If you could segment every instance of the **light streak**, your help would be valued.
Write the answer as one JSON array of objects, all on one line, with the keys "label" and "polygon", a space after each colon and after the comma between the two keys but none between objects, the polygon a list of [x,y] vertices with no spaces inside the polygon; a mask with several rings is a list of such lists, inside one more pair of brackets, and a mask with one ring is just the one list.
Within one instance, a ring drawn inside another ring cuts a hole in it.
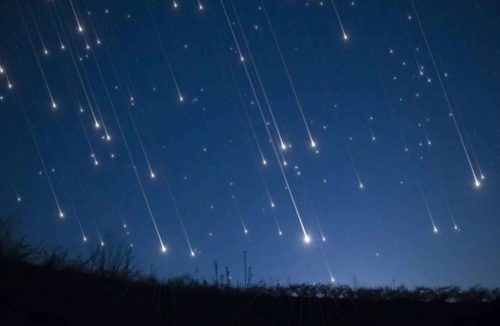
[{"label": "light streak", "polygon": [[46,88],[50,99],[52,109],[56,109],[57,105],[55,101],[50,88],[44,71],[39,58],[33,41],[28,28],[24,14],[23,14],[21,6],[18,0],[16,0],[16,3],[18,7],[19,12],[21,16],[22,20],[24,26],[35,57],[38,67],[40,71]]},{"label": "light streak", "polygon": [[335,0],[331,0],[332,5],[334,9],[335,13],[336,16],[340,27],[342,32],[342,37],[344,41],[346,41],[350,38],[349,37],[345,30],[336,5],[335,2]]},{"label": "light streak", "polygon": [[41,163],[43,169],[44,175],[49,185],[53,199],[54,199],[58,212],[59,218],[64,218],[64,213],[59,202],[59,200],[54,188],[52,181],[47,169],[46,164],[41,152],[38,142],[36,138],[30,121],[23,101],[21,96],[16,92],[20,105],[22,109],[23,115],[26,122],[37,153],[39,159]]},{"label": "light streak", "polygon": [[455,115],[454,110],[449,99],[448,94],[441,77],[441,73],[440,73],[425,32],[419,16],[419,14],[415,6],[414,2],[411,0],[410,1],[414,10],[416,19],[426,45],[427,50],[435,71],[441,89],[446,103],[449,111],[449,115],[452,119],[455,128],[460,142],[466,158],[468,164],[474,179],[474,186],[478,189],[481,185],[480,179],[477,176],[474,168],[468,151]]},{"label": "light streak", "polygon": [[273,38],[274,42],[279,54],[279,56],[291,88],[298,108],[301,116],[309,138],[309,143],[311,148],[316,148],[317,144],[312,135],[306,118],[303,110],[302,105],[296,90],[295,85],[293,81],[287,65],[276,35],[272,24],[270,18],[264,5],[264,1],[261,0],[262,7]]},{"label": "light streak", "polygon": [[[176,77],[170,60],[163,43],[156,21],[154,17],[151,9],[148,2],[150,0],[145,0],[148,10],[149,14],[151,18],[156,34],[164,59],[166,63],[171,77],[177,92],[179,102],[183,102],[185,100],[180,90],[180,88]],[[178,7],[177,3],[174,0],[173,5],[174,3],[174,9]]]},{"label": "light streak", "polygon": [[[275,155],[280,171],[285,183],[286,189],[288,193],[298,220],[303,234],[303,239],[306,244],[310,242],[311,239],[305,228],[292,191],[282,165],[277,151],[275,146],[265,118],[263,114],[262,106],[258,97],[253,83],[248,71],[246,64],[244,62],[243,66],[253,95],[258,108],[271,144],[271,146]],[[233,28],[222,0],[220,1],[225,13],[228,26],[233,36],[233,40],[237,43]]]}]

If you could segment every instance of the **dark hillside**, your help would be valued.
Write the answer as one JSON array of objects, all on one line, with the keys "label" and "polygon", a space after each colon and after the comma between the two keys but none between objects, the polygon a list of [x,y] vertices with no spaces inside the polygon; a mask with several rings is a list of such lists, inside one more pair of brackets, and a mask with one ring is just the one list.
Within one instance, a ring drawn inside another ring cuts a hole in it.
[{"label": "dark hillside", "polygon": [[[414,292],[395,290],[389,294],[388,289],[353,291],[347,288],[297,286],[286,288],[251,288],[245,291],[239,289],[200,284],[188,279],[173,280],[165,283],[160,283],[152,279],[128,279],[117,275],[82,271],[72,267],[56,268],[45,265],[35,265],[3,257],[0,262],[0,317],[2,325],[44,324],[49,325],[230,325],[500,325],[500,301],[492,296],[495,292],[483,291],[452,293],[452,288],[440,299],[437,290],[431,302],[421,301],[432,296],[430,290]],[[455,295],[460,302],[450,303],[441,300]],[[489,298],[493,302],[476,302],[479,297]],[[338,297],[321,297],[324,294]]]}]

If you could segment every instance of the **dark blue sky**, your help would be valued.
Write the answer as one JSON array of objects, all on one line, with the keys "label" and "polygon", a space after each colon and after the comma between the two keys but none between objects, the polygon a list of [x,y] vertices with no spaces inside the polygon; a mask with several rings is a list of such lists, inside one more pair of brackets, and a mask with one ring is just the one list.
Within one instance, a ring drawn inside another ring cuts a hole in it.
[{"label": "dark blue sky", "polygon": [[[244,249],[257,281],[329,282],[331,274],[339,284],[351,284],[354,277],[360,285],[500,285],[499,165],[500,161],[499,65],[500,5],[495,1],[415,1],[416,13],[410,1],[334,1],[285,1],[264,1],[277,41],[276,45],[261,1],[200,0],[204,10],[200,11],[196,0],[177,0],[176,10],[171,0],[111,1],[7,1],[0,2],[0,123],[0,215],[12,218],[20,232],[32,242],[67,249],[72,255],[83,254],[103,241],[105,246],[132,247],[139,269],[165,277],[186,273],[212,281],[214,260],[221,270],[227,265],[236,281],[242,282]],[[311,242],[306,244],[289,189]],[[285,69],[289,73],[305,118],[301,114]],[[281,151],[275,123],[288,149]],[[272,138],[271,143],[259,111],[259,103]],[[257,95],[257,102],[244,69],[246,68]],[[306,125],[317,146],[312,149]],[[168,250],[162,254],[158,234]],[[102,127],[95,129],[92,111]],[[349,39],[344,41],[339,19]],[[56,200],[65,215],[60,220]],[[274,122],[267,105],[265,94],[273,111]],[[104,125],[112,139],[106,142]],[[473,171],[481,185],[475,188]],[[51,109],[51,95],[58,108]],[[276,46],[281,49],[286,69]],[[452,114],[444,96],[449,98]],[[99,163],[96,167],[91,152]]]}]

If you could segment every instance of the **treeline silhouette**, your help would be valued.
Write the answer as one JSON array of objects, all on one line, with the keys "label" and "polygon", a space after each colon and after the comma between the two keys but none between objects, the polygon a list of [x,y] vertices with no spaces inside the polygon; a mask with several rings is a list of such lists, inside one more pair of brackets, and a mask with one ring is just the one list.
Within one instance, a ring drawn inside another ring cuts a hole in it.
[{"label": "treeline silhouette", "polygon": [[187,275],[162,281],[153,276],[142,275],[135,269],[132,251],[106,247],[98,247],[90,252],[88,256],[70,259],[65,251],[58,250],[46,251],[40,246],[31,246],[22,239],[14,236],[11,227],[4,221],[0,220],[0,325],[500,325],[500,290],[477,287],[463,290],[453,286],[435,288],[419,287],[410,290],[404,287],[352,288],[345,286],[297,284],[271,286],[263,283],[253,284],[251,267],[247,266],[246,251],[244,257],[245,281],[240,285],[232,283],[228,267],[219,275],[217,262],[214,262],[214,279],[209,281],[195,279]]}]

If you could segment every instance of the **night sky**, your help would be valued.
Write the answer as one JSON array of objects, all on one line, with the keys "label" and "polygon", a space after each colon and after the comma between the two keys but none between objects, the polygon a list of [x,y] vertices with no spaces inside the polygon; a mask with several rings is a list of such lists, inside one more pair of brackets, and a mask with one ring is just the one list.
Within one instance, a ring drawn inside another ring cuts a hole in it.
[{"label": "night sky", "polygon": [[243,250],[247,251],[255,282],[315,282],[370,286],[391,285],[419,285],[500,286],[500,62],[500,5],[499,1],[413,0],[320,1],[222,0],[56,0],[24,1],[0,1],[0,215],[10,219],[30,243],[68,250],[71,256],[86,254],[96,246],[130,248],[142,273],[170,277],[188,273],[199,279],[213,280],[215,260],[221,273],[227,265],[235,282],[243,283]]}]

